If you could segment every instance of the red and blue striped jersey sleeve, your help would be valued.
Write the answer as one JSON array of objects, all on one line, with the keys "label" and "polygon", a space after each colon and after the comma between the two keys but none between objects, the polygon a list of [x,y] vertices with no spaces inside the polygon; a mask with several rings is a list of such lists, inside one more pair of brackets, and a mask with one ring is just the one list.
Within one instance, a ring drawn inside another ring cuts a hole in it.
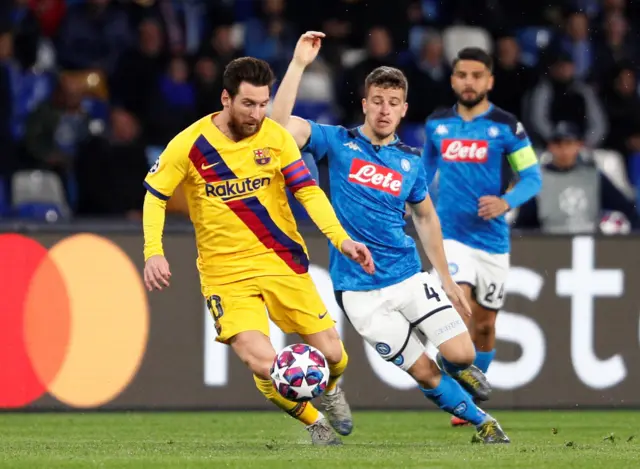
[{"label": "red and blue striped jersey sleeve", "polygon": [[281,169],[286,185],[293,194],[304,187],[317,185],[310,172],[303,160],[295,141],[291,135],[287,134],[281,157]]}]

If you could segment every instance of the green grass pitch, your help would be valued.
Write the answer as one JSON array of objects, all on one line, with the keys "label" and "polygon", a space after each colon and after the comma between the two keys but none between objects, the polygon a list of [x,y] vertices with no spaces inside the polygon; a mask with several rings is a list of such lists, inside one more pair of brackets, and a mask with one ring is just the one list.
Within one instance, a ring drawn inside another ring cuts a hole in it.
[{"label": "green grass pitch", "polygon": [[609,412],[574,411],[570,412],[494,412],[512,441],[512,445],[486,446],[471,443],[473,430],[469,428],[449,428],[447,415],[436,411],[409,412],[356,412],[354,434],[344,439],[344,447],[320,448],[311,446],[302,426],[289,417],[276,412],[110,413],[67,414],[34,414],[0,413],[0,468],[120,468],[323,468],[430,468],[496,469],[501,468],[554,468],[607,469],[640,468],[640,412],[613,411]]}]

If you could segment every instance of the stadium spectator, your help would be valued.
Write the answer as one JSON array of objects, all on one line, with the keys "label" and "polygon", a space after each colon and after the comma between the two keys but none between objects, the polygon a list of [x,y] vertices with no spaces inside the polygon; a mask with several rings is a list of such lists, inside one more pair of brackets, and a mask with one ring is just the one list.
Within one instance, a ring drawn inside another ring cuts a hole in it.
[{"label": "stadium spectator", "polygon": [[66,12],[66,4],[64,0],[29,0],[29,6],[35,14],[38,20],[43,35],[47,37],[54,37],[63,19]]},{"label": "stadium spectator", "polygon": [[423,35],[423,44],[418,57],[413,60],[405,70],[410,85],[409,92],[409,104],[406,120],[413,122],[424,122],[429,115],[436,109],[442,107],[452,106],[455,100],[450,83],[451,68],[444,58],[442,38],[438,32],[428,31]]},{"label": "stadium spectator", "polygon": [[542,79],[532,92],[529,126],[533,134],[544,142],[549,141],[552,135],[554,126],[561,121],[571,122],[579,128],[587,146],[593,148],[602,144],[608,128],[605,115],[601,103],[591,87],[577,80],[575,76],[575,66],[570,56],[565,53],[559,53],[552,61],[550,68],[549,78]]},{"label": "stadium spectator", "polygon": [[640,229],[640,217],[633,204],[593,163],[588,150],[583,146],[577,126],[567,122],[560,122],[555,128],[547,148],[552,160],[542,168],[543,187],[538,196],[521,206],[515,224],[515,228],[528,229],[539,229],[548,233],[591,233],[597,231],[603,211],[621,211],[627,218],[633,229]]},{"label": "stadium spectator", "polygon": [[97,68],[103,70],[110,76],[113,72],[120,54],[126,50],[132,42],[132,35],[128,18],[123,9],[109,0],[87,0],[87,2],[70,7],[60,28],[58,38],[58,57],[59,63],[63,68],[76,70],[91,69]]},{"label": "stadium spectator", "polygon": [[565,25],[565,31],[560,33],[555,37],[550,46],[552,49],[568,55],[574,64],[574,76],[580,80],[586,80],[590,75],[594,62],[594,49],[589,36],[589,19],[586,13],[578,9],[570,10],[566,16]]},{"label": "stadium spectator", "polygon": [[[625,156],[628,176],[633,186],[640,189],[640,98],[638,91],[637,69],[629,61],[619,65],[613,74],[613,78],[603,92],[603,99],[607,112],[607,116],[610,123],[610,130],[605,146],[615,150]],[[637,201],[640,202],[640,190],[637,190]]]},{"label": "stadium spectator", "polygon": [[222,80],[222,72],[211,58],[203,57],[196,62],[194,70],[194,75],[196,95],[196,114],[200,117],[211,113],[220,110],[221,106]]},{"label": "stadium spectator", "polygon": [[280,76],[285,72],[288,61],[297,40],[297,35],[295,29],[285,16],[285,0],[262,0],[258,15],[246,22],[245,27],[245,54],[268,61],[276,74]]},{"label": "stadium spectator", "polygon": [[123,53],[116,68],[111,89],[113,102],[117,105],[124,107],[135,115],[139,120],[143,120],[151,101],[153,88],[150,84],[156,83],[166,67],[167,57],[165,53],[163,31],[160,22],[154,18],[147,18],[140,23],[138,41],[137,45]]},{"label": "stadium spectator", "polygon": [[623,155],[628,156],[640,152],[640,98],[637,92],[638,85],[635,68],[629,63],[622,63],[611,73],[610,80],[603,90],[602,99],[610,126],[607,138],[605,142],[606,147],[617,151]]},{"label": "stadium spectator", "polygon": [[82,152],[78,159],[76,174],[78,182],[79,204],[76,213],[87,216],[120,216],[136,219],[140,217],[145,191],[140,182],[145,176],[149,169],[146,158],[145,149],[139,122],[133,115],[120,108],[111,110],[109,132],[92,138],[83,145]]},{"label": "stadium spectator", "polygon": [[341,82],[340,101],[343,107],[344,115],[344,122],[351,123],[361,121],[362,115],[362,109],[361,100],[364,96],[363,84],[367,75],[375,68],[386,65],[393,66],[397,63],[393,54],[393,46],[390,35],[387,29],[383,27],[377,26],[369,30],[367,41],[367,55],[362,60],[352,67],[344,70],[344,78]]},{"label": "stadium spectator", "polygon": [[494,87],[490,94],[490,98],[494,104],[512,113],[517,116],[522,116],[522,108],[526,93],[534,86],[537,79],[534,70],[521,62],[520,57],[520,47],[515,37],[508,34],[497,37],[494,70],[495,83]]},{"label": "stadium spectator", "polygon": [[605,19],[603,39],[598,45],[596,49],[596,58],[597,72],[596,76],[600,81],[609,75],[616,65],[623,61],[637,62],[639,55],[639,50],[632,38],[627,19],[617,13],[609,16]]},{"label": "stadium spectator", "polygon": [[24,68],[29,68],[36,62],[37,54],[41,36],[40,25],[35,14],[29,7],[29,0],[16,0],[12,15],[12,28],[14,36],[14,55],[19,64]]},{"label": "stadium spectator", "polygon": [[75,188],[76,184],[74,173],[76,159],[83,143],[87,141],[91,134],[90,127],[90,118],[82,105],[85,91],[83,82],[72,75],[61,75],[56,89],[51,98],[41,103],[29,117],[27,122],[25,139],[27,155],[31,160],[25,164],[55,172],[61,179],[66,188],[70,203],[73,207],[76,200]]},{"label": "stadium spectator", "polygon": [[232,39],[232,23],[224,23],[219,25],[214,28],[208,42],[205,42],[201,50],[200,56],[206,56],[213,59],[219,69],[223,70],[230,61],[242,55],[243,51],[235,46]]},{"label": "stadium spectator", "polygon": [[10,33],[0,34],[0,144],[2,148],[2,152],[0,155],[0,177],[7,176],[16,169],[16,141],[12,132],[12,118],[13,106],[10,61],[12,57],[12,37]]},{"label": "stadium spectator", "polygon": [[153,93],[146,120],[147,128],[147,136],[149,144],[164,146],[178,133],[197,118],[196,91],[194,84],[190,81],[187,61],[182,57],[174,57],[169,63],[166,71],[158,79]]}]

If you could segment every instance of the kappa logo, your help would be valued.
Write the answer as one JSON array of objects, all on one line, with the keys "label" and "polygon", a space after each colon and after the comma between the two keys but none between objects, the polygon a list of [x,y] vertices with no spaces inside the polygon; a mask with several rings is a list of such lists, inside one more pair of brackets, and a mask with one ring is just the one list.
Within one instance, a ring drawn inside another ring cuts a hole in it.
[{"label": "kappa logo", "polygon": [[352,142],[348,142],[343,145],[344,146],[349,148],[352,150],[362,152],[362,150],[356,143]]},{"label": "kappa logo", "polygon": [[448,130],[446,126],[442,124],[441,124],[437,126],[435,130],[435,133],[439,135],[446,135],[448,132]]},{"label": "kappa logo", "polygon": [[254,160],[257,165],[264,165],[268,164],[271,160],[271,152],[270,154],[271,149],[268,147],[266,147],[261,149],[253,150],[254,154]]}]

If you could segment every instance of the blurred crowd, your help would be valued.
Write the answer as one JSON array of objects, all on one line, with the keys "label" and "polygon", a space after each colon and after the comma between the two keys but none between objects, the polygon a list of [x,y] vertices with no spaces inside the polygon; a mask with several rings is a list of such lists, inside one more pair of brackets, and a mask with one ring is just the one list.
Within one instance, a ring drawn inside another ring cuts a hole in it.
[{"label": "blurred crowd", "polygon": [[[405,71],[409,80],[409,111],[399,134],[408,144],[421,146],[424,120],[437,108],[454,104],[449,82],[451,58],[462,45],[482,45],[494,54],[496,85],[490,96],[494,103],[522,118],[543,162],[553,165],[561,153],[575,164],[591,166],[608,179],[630,205],[599,208],[622,211],[632,226],[640,181],[640,86],[637,75],[640,68],[640,5],[630,0],[574,0],[570,1],[502,0],[5,0],[0,8],[0,185],[0,216],[17,213],[10,211],[36,169],[58,177],[69,213],[79,216],[139,216],[144,194],[141,180],[169,140],[191,122],[220,108],[221,76],[226,64],[235,57],[249,55],[269,61],[279,77],[284,73],[299,34],[309,29],[320,30],[328,34],[320,56],[304,76],[295,113],[325,123],[353,125],[362,121],[360,100],[365,76],[378,65],[394,65]],[[573,191],[568,210],[579,210],[582,202]]]}]

